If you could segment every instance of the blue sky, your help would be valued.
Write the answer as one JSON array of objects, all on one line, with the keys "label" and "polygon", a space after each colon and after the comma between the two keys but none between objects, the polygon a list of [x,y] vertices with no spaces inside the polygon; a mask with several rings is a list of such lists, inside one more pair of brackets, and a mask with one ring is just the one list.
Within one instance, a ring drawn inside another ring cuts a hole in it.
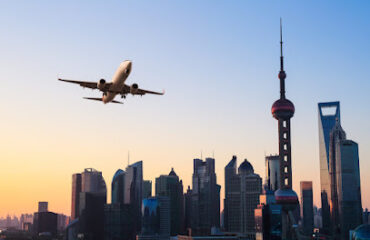
[{"label": "blue sky", "polygon": [[[348,137],[359,143],[363,198],[364,207],[370,207],[369,164],[370,150],[369,104],[370,21],[368,1],[270,1],[77,1],[1,1],[0,6],[0,76],[2,84],[0,99],[0,109],[2,113],[0,159],[5,162],[0,187],[4,189],[7,197],[0,200],[1,216],[8,212],[20,213],[35,208],[38,200],[49,200],[57,211],[69,213],[71,173],[82,171],[84,167],[94,167],[102,171],[108,185],[117,168],[124,168],[127,163],[127,151],[131,152],[132,160],[144,160],[144,177],[154,181],[155,177],[169,172],[172,165],[187,185],[191,185],[192,159],[200,155],[209,156],[215,153],[218,182],[223,185],[223,168],[235,153],[240,164],[245,157],[253,164],[257,173],[264,177],[264,154],[277,153],[277,122],[271,116],[270,107],[279,96],[279,17],[283,18],[284,45],[287,97],[294,102],[297,111],[292,121],[293,178],[295,189],[299,193],[299,180],[310,180],[314,182],[314,202],[319,205],[319,171],[317,102],[340,100],[342,123]],[[66,78],[93,81],[103,78],[110,79],[121,61],[128,59],[133,60],[133,70],[127,83],[135,83],[144,89],[166,90],[165,96],[128,97],[124,105],[105,105],[85,100],[81,97],[100,97],[100,93],[56,81],[57,75]],[[37,178],[29,182],[28,191],[38,192],[31,197],[23,191],[22,180],[32,178],[37,173]],[[14,202],[14,196],[28,200]]]}]

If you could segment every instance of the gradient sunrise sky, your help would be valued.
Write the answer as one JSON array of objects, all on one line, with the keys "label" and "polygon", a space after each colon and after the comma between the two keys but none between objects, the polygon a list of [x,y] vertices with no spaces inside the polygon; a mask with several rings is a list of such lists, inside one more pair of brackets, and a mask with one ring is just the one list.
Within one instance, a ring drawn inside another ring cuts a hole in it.
[{"label": "gradient sunrise sky", "polygon": [[[224,167],[234,154],[238,156],[239,165],[245,157],[253,164],[256,173],[265,176],[264,155],[278,152],[277,121],[271,117],[270,106],[279,96],[279,17],[283,18],[287,97],[295,103],[296,112],[292,121],[293,187],[299,194],[299,181],[313,180],[315,205],[320,205],[318,130],[317,102],[339,100],[341,104],[342,125],[348,137],[359,143],[363,208],[370,207],[370,107],[370,67],[370,1],[217,1],[161,1],[0,1],[0,76],[1,80],[0,109],[1,114],[0,135],[0,215],[28,213],[36,211],[38,201],[48,201],[51,211],[70,215],[72,174],[90,166],[102,171],[110,193],[111,179],[117,168],[126,168],[128,151],[132,162],[144,160],[144,178],[153,181],[161,174],[168,174],[172,166],[184,182],[184,190],[190,185],[194,158],[212,156],[214,151],[218,183],[224,185]],[[57,76],[94,82],[101,78],[110,79],[121,61],[133,60],[133,71],[126,83],[138,83],[141,88],[166,91],[165,96],[128,97],[124,105],[112,104],[107,105],[82,99],[82,97],[99,97],[100,93],[57,81]],[[224,199],[224,188],[220,197]]]}]

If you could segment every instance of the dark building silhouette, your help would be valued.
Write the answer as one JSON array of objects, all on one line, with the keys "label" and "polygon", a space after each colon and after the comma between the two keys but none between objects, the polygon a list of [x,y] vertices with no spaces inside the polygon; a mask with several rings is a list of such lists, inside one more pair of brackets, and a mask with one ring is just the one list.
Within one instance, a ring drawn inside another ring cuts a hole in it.
[{"label": "dark building silhouette", "polygon": [[[233,186],[235,186],[234,181],[235,177],[237,173],[236,171],[237,169],[237,157],[233,156],[231,161],[226,165],[224,170],[225,178],[225,189],[224,210],[224,227],[226,231],[231,231],[230,228],[231,223],[229,223],[229,218],[233,215],[232,213],[234,204],[232,203],[230,199],[232,195],[237,194],[237,191],[233,191]],[[239,197],[238,195],[237,198]]]},{"label": "dark building silhouette", "polygon": [[188,188],[185,194],[184,195],[184,200],[185,204],[184,205],[185,209],[184,213],[185,221],[185,230],[188,236],[190,233],[189,234],[189,229],[191,229],[191,225],[192,209],[192,191],[190,188],[190,186],[188,186]]},{"label": "dark building silhouette", "polygon": [[312,235],[313,231],[314,223],[314,217],[313,202],[313,198],[312,181],[302,181],[300,182],[301,194],[301,206],[302,226],[303,230],[306,235]]},{"label": "dark building silhouette", "polygon": [[118,169],[114,175],[112,180],[111,189],[111,200],[112,204],[119,203],[123,204],[124,202],[124,193],[125,173],[123,170],[119,169]]},{"label": "dark building silhouette", "polygon": [[190,223],[193,235],[209,235],[211,232],[212,227],[220,228],[220,187],[217,182],[215,171],[215,159],[211,158],[206,158],[206,160],[204,161],[200,159],[194,159],[193,186],[191,197],[191,223]]},{"label": "dark building silhouette", "polygon": [[246,159],[240,165],[236,173],[236,158],[234,155],[232,159],[225,168],[225,193],[225,229],[230,232],[234,232],[241,233],[250,237],[253,238],[255,234],[255,221],[254,212],[259,203],[259,197],[262,191],[262,180],[259,175],[255,174],[253,167]]},{"label": "dark building silhouette", "polygon": [[136,239],[136,232],[133,226],[133,222],[131,220],[134,216],[133,212],[129,204],[115,203],[105,205],[104,212],[104,240],[131,240]]},{"label": "dark building silhouette", "polygon": [[79,233],[84,235],[84,239],[91,240],[100,240],[104,238],[104,207],[106,203],[106,193],[102,193],[82,192],[80,195],[80,206],[79,229]]},{"label": "dark building silhouette", "polygon": [[141,232],[138,236],[137,240],[169,240],[170,236],[170,201],[168,197],[162,196],[158,196],[149,198],[143,200],[142,217],[142,228]]},{"label": "dark building silhouette", "polygon": [[156,196],[163,196],[168,197],[170,202],[171,230],[171,236],[175,236],[179,234],[184,232],[184,203],[183,186],[182,182],[176,174],[173,167],[168,175],[162,175],[156,179],[155,186],[155,192]]},{"label": "dark building silhouette", "polygon": [[143,180],[142,195],[142,197],[143,199],[152,197],[152,181],[148,180]]},{"label": "dark building silhouette", "polygon": [[37,235],[49,233],[51,237],[52,235],[54,238],[57,234],[57,214],[52,212],[42,211],[44,212],[38,212],[34,213],[33,228],[35,234]]}]

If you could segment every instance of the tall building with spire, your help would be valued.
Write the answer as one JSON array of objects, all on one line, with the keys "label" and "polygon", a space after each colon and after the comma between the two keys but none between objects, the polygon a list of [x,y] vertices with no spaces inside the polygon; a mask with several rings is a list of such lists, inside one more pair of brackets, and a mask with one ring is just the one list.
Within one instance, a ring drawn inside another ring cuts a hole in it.
[{"label": "tall building with spire", "polygon": [[280,84],[280,98],[276,101],[274,103],[271,110],[273,117],[278,120],[279,153],[280,163],[280,189],[275,192],[276,202],[282,205],[282,239],[291,239],[293,234],[292,224],[293,226],[292,218],[289,217],[289,212],[296,208],[298,201],[297,194],[292,189],[291,143],[291,133],[290,120],[294,114],[295,108],[292,102],[286,98],[285,91],[285,84],[286,74],[284,70],[283,46],[282,35],[282,26],[280,20],[280,70],[279,74]]}]

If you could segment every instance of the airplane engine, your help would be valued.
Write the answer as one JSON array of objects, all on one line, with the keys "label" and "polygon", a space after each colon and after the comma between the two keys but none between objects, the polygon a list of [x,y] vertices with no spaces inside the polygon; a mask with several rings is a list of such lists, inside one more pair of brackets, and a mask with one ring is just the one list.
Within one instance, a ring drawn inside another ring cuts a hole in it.
[{"label": "airplane engine", "polygon": [[106,80],[104,79],[100,79],[97,86],[98,86],[99,89],[102,90],[104,89],[106,82]]},{"label": "airplane engine", "polygon": [[135,94],[137,92],[138,88],[138,84],[134,83],[135,84],[132,84],[130,88],[130,92],[131,94]]}]

